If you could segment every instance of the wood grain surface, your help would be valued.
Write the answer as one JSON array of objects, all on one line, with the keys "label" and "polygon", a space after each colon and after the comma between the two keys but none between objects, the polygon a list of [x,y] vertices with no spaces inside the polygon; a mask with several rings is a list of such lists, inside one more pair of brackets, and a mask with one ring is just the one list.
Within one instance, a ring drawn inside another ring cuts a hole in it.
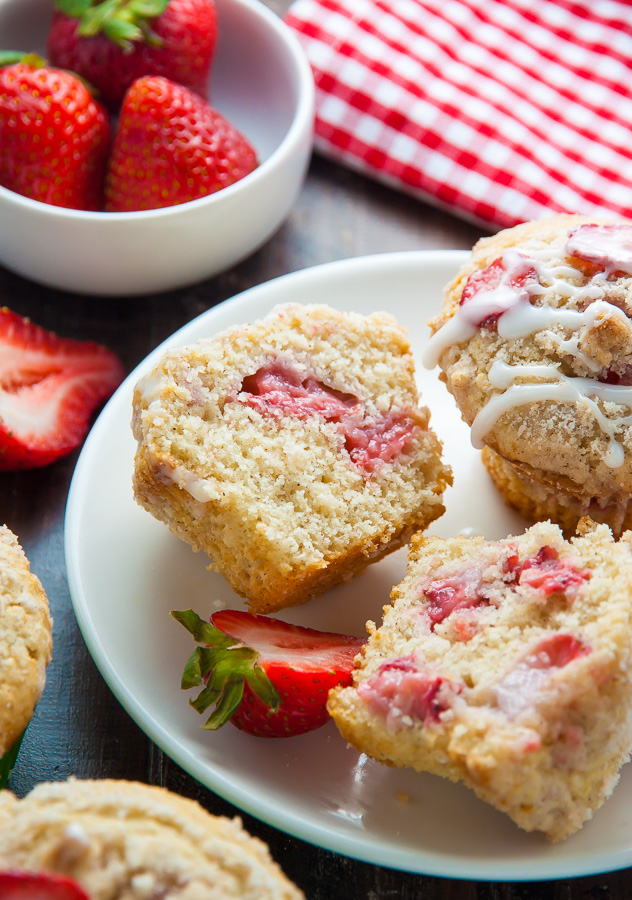
[{"label": "wood grain surface", "polygon": [[[159,296],[107,299],[78,296],[43,288],[0,267],[0,295],[2,304],[65,336],[100,341],[118,353],[128,372],[161,341],[198,314],[245,289],[291,271],[339,259],[389,251],[431,249],[469,249],[481,232],[472,226],[315,156],[305,186],[289,219],[259,252],[224,274],[193,287]],[[233,815],[240,812],[192,779],[150,742],[113,697],[89,656],[73,614],[64,566],[64,514],[68,488],[79,452],[45,469],[17,474],[0,474],[0,518],[19,536],[35,572],[45,585],[54,618],[54,653],[45,692],[29,728],[9,787],[20,796],[42,781],[76,776],[128,778],[158,784],[197,800],[214,813]],[[420,876],[366,864],[314,847],[247,816],[243,816],[246,828],[269,843],[274,856],[310,900],[386,900],[393,897],[403,900],[533,900],[594,900],[632,897],[632,873],[627,871],[567,881],[514,884],[477,883]],[[281,14],[288,5],[284,0],[269,0],[268,5]]]}]

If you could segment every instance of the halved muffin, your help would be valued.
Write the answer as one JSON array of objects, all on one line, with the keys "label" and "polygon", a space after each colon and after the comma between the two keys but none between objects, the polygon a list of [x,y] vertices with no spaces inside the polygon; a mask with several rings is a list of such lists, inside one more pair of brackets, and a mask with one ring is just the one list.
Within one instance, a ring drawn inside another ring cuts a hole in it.
[{"label": "halved muffin", "polygon": [[479,797],[508,814],[521,828],[543,832],[553,840],[564,839],[582,826],[611,793],[632,747],[632,565],[631,534],[615,544],[608,527],[585,522],[585,534],[566,542],[558,526],[538,523],[520,536],[497,541],[462,537],[446,540],[418,535],[413,541],[406,578],[394,590],[381,627],[373,632],[359,659],[353,686],[330,692],[328,708],[344,738],[356,748],[384,763],[438,774],[471,787]]},{"label": "halved muffin", "polygon": [[207,552],[213,569],[222,573],[255,612],[264,613],[300,603],[363,570],[368,563],[403,545],[415,530],[423,529],[443,512],[442,494],[452,475],[441,459],[441,444],[428,426],[429,410],[419,406],[412,358],[404,330],[386,313],[364,316],[339,312],[328,307],[290,304],[276,308],[263,320],[235,328],[188,347],[167,352],[156,368],[139,382],[135,391],[133,427],[138,444],[133,485],[137,501],[195,549]]}]

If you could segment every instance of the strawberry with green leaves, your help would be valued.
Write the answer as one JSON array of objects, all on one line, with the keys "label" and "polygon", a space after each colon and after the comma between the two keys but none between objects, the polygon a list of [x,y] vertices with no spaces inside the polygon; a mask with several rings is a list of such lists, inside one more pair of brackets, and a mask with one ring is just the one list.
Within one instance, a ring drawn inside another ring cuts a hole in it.
[{"label": "strawberry with green leaves", "polygon": [[171,612],[200,645],[194,650],[185,667],[181,685],[183,689],[204,685],[202,691],[190,704],[200,713],[215,707],[204,727],[214,731],[228,721],[248,734],[264,737],[287,737],[306,733],[326,723],[329,718],[326,708],[327,694],[332,687],[350,684],[354,660],[365,639],[292,625],[280,620],[233,610],[222,610],[213,614],[209,624],[191,610]]},{"label": "strawberry with green leaves", "polygon": [[57,66],[74,71],[95,87],[106,104],[118,107],[131,83],[145,75],[161,75],[188,87],[202,96],[207,96],[210,69],[217,36],[216,14],[213,0],[53,0],[55,9],[47,44],[48,57]]},{"label": "strawberry with green leaves", "polygon": [[246,138],[204,100],[188,89],[165,78],[150,76],[137,80],[129,90],[122,106],[106,179],[106,211],[121,212],[153,209],[176,205],[208,195],[229,186],[254,170],[257,165],[256,153]]},{"label": "strawberry with green leaves", "polygon": [[75,881],[63,875],[55,874],[14,871],[0,872],[0,899],[5,900],[89,900],[88,895]]},{"label": "strawberry with green leaves", "polygon": [[110,138],[108,113],[93,97],[87,86],[75,75],[48,66],[43,59],[32,54],[0,52],[0,185],[26,197],[56,206],[82,210],[99,211],[103,206],[103,189]]},{"label": "strawberry with green leaves", "polygon": [[4,307],[0,312],[0,471],[11,471],[44,466],[67,454],[77,447],[87,432],[91,414],[114,390],[123,378],[123,365],[110,350],[98,344],[59,337]]}]

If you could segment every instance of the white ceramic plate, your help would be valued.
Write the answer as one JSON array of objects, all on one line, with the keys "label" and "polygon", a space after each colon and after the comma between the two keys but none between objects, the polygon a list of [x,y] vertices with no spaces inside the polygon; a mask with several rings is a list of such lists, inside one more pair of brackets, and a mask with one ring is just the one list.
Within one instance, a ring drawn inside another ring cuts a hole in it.
[{"label": "white ceramic plate", "polygon": [[[179,684],[182,667],[193,646],[188,634],[169,615],[170,610],[192,607],[203,617],[212,613],[214,600],[241,609],[243,605],[220,576],[207,572],[204,560],[133,502],[131,486],[134,443],[129,426],[133,385],[167,346],[180,345],[264,315],[278,302],[323,303],[363,313],[386,309],[408,328],[417,362],[419,382],[456,477],[447,497],[447,511],[432,530],[449,537],[468,527],[495,539],[523,529],[525,523],[507,510],[488,479],[450,397],[435,373],[422,370],[419,356],[428,333],[425,322],[439,307],[442,289],[464,258],[460,252],[387,254],[334,263],[292,274],[255,288],[203,314],[175,334],[134,371],[109,402],[89,436],[77,466],[70,493],[66,525],[67,568],[75,612],[90,651],[114,694],[149,737],[196,779],[243,810],[295,836],[336,852],[377,864],[432,875],[484,880],[534,880],[583,875],[632,866],[632,771],[626,770],[614,795],[579,834],[558,845],[522,831],[463,787],[429,775],[379,766],[347,747],[332,723],[311,734],[287,740],[258,740],[228,726],[216,734],[205,733]],[[360,578],[284,615],[290,622],[363,635],[365,620],[378,618],[392,586],[403,577],[406,554],[401,551],[373,566]]]}]

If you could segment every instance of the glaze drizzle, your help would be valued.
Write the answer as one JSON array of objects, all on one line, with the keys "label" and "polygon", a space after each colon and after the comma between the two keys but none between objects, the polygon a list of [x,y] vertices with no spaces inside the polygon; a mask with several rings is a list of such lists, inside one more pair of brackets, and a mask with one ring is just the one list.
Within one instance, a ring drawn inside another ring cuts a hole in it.
[{"label": "glaze drizzle", "polygon": [[[559,258],[559,250],[530,250],[527,254],[508,249],[490,268],[495,268],[496,284],[488,285],[479,277],[481,285],[475,293],[462,292],[468,299],[430,340],[424,353],[423,364],[432,369],[447,348],[470,339],[491,321],[500,337],[510,342],[543,331],[562,354],[570,355],[582,362],[591,373],[601,372],[601,367],[579,349],[581,331],[592,330],[610,317],[632,332],[632,322],[621,309],[606,299],[607,279],[615,272],[632,273],[632,225],[582,225],[569,233],[564,249],[567,255],[582,258],[598,268],[584,285],[584,272]],[[471,437],[474,447],[483,448],[485,437],[503,414],[516,407],[535,402],[576,403],[588,409],[609,443],[604,462],[613,469],[624,463],[624,449],[615,435],[632,423],[632,386],[605,384],[596,378],[567,376],[560,372],[557,364],[512,365],[497,359],[488,372],[490,384],[499,390],[478,413],[472,425]],[[531,301],[540,297],[544,301],[554,294],[572,302],[576,308],[535,305]],[[621,412],[609,408],[606,415],[601,404],[615,404]],[[552,329],[558,325],[568,333],[564,338]],[[534,272],[537,277],[527,277]]]}]

